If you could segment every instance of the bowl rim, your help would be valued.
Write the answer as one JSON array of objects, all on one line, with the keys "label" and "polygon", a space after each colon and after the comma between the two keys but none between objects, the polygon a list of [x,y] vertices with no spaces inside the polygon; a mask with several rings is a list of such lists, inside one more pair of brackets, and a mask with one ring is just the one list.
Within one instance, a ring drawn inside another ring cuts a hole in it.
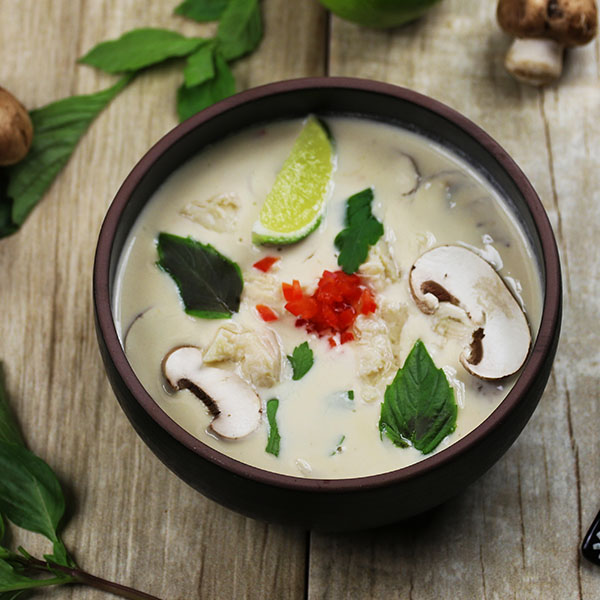
[{"label": "bowl rim", "polygon": [[[98,329],[118,375],[141,408],[170,436],[200,457],[236,475],[275,487],[310,492],[354,492],[394,485],[425,475],[443,467],[471,448],[476,447],[484,438],[505,421],[532,387],[545,362],[560,327],[561,303],[561,279],[559,255],[553,231],[541,201],[527,177],[505,150],[488,134],[472,121],[454,109],[433,98],[404,87],[372,80],[344,77],[310,77],[280,81],[252,88],[225,99],[202,111],[176,126],[152,146],[130,172],[120,187],[108,209],[99,234],[93,270],[93,297]],[[545,280],[542,313],[539,329],[528,360],[514,386],[496,409],[479,425],[459,440],[435,454],[416,463],[393,471],[351,478],[331,479],[307,478],[277,473],[247,464],[225,455],[194,437],[173,420],[147,393],[130,366],[119,340],[112,315],[112,300],[109,295],[111,254],[120,217],[130,197],[156,160],[190,132],[213,118],[239,106],[265,97],[310,89],[347,89],[385,95],[418,105],[448,120],[485,148],[498,162],[519,190],[528,206],[539,237]]]}]

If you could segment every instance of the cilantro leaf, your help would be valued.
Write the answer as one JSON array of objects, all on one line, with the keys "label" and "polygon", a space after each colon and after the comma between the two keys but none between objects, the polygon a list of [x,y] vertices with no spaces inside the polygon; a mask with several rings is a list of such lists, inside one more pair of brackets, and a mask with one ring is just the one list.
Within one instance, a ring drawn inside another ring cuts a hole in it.
[{"label": "cilantro leaf", "polygon": [[203,83],[215,77],[214,55],[215,45],[209,42],[200,46],[195,52],[188,56],[186,66],[184,69],[184,78],[185,86],[189,88]]},{"label": "cilantro leaf", "polygon": [[267,401],[267,417],[269,425],[269,433],[267,445],[265,449],[266,452],[278,456],[280,449],[280,440],[281,440],[276,420],[276,415],[279,405],[279,401],[276,397]]},{"label": "cilantro leaf", "polygon": [[442,369],[437,369],[422,341],[417,339],[402,368],[398,371],[392,383],[387,387],[381,409],[379,425],[380,432],[386,435],[398,447],[407,447],[411,444],[425,455],[432,452],[446,436],[456,429],[457,408],[453,390],[450,386]]},{"label": "cilantro leaf", "polygon": [[[76,96],[57,101],[30,113],[34,128],[34,136],[31,148],[25,159],[17,164],[6,169],[3,175],[9,178],[3,199],[0,181],[0,237],[12,233],[21,226],[30,212],[40,200],[57,175],[69,159],[79,141],[93,120],[132,79],[131,75],[123,78],[110,88],[93,94]],[[10,202],[10,220],[7,206]]]},{"label": "cilantro leaf", "polygon": [[168,30],[153,28],[142,28],[132,30],[124,34],[120,38],[103,42],[94,47],[84,56],[79,59],[80,63],[90,65],[109,73],[119,73],[135,71],[162,62],[167,59],[177,57],[186,56],[195,50],[207,40],[199,38],[188,38],[178,33]]},{"label": "cilantro leaf", "polygon": [[235,80],[233,75],[225,60],[219,51],[215,53],[214,60],[215,76],[201,84],[189,88],[185,84],[180,87],[177,94],[177,109],[180,121],[183,121],[205,108],[235,93]]},{"label": "cilantro leaf", "polygon": [[251,52],[257,47],[262,37],[262,22],[260,8],[258,0],[229,0],[226,8],[222,13],[216,37],[221,51],[226,60],[233,60]]},{"label": "cilantro leaf", "polygon": [[373,215],[371,211],[371,205],[374,195],[372,188],[368,188],[350,197],[347,201],[346,226],[335,238],[334,243],[340,252],[338,259],[338,265],[342,267],[343,271],[348,274],[356,272],[362,263],[366,260],[370,246],[374,245],[383,234],[383,225]]},{"label": "cilantro leaf", "polygon": [[159,258],[158,265],[171,276],[177,286],[187,314],[202,318],[229,318],[233,313],[238,311],[243,287],[243,279],[238,265],[217,251],[213,246],[201,243],[189,237],[185,238],[166,233],[159,233],[157,248]]},{"label": "cilantro leaf", "polygon": [[314,362],[313,352],[310,348],[307,341],[295,347],[291,356],[289,354],[287,357],[291,364],[293,369],[293,373],[292,380],[300,380],[311,368]]},{"label": "cilantro leaf", "polygon": [[200,22],[211,22],[219,19],[228,4],[229,0],[186,0],[177,6],[174,13]]}]

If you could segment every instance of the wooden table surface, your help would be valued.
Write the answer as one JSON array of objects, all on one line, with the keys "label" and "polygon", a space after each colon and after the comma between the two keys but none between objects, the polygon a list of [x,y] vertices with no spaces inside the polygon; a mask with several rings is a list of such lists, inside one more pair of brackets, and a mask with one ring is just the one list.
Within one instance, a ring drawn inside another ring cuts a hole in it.
[{"label": "wooden table surface", "polygon": [[[265,35],[259,50],[234,65],[238,89],[292,77],[324,75],[358,76],[395,83],[428,94],[467,115],[509,151],[534,184],[551,218],[561,253],[565,289],[563,331],[552,376],[536,413],[514,446],[488,473],[459,497],[415,520],[376,531],[333,535],[265,524],[242,517],[200,496],[168,471],[137,437],[115,400],[102,367],[93,326],[91,280],[94,247],[103,216],[121,181],[148,147],[177,123],[174,98],[181,67],[173,62],[138,78],[97,119],[44,199],[18,233],[0,241],[0,360],[4,363],[8,389],[30,447],[53,465],[67,492],[70,518],[63,536],[83,568],[170,600],[343,598],[480,599],[600,599],[600,570],[579,557],[581,537],[600,507],[599,396],[600,254],[597,243],[600,228],[600,48],[598,40],[569,54],[561,82],[542,90],[518,84],[505,73],[501,59],[510,41],[496,26],[494,0],[444,0],[419,22],[391,31],[367,30],[329,16],[315,0],[263,0]],[[99,42],[141,26],[167,27],[191,36],[211,33],[213,25],[202,25],[171,15],[177,0],[0,0],[0,84],[18,95],[29,109],[66,96],[105,89],[115,78],[76,63],[76,59]],[[40,593],[34,597],[97,600],[108,596],[81,586]],[[25,536],[28,548],[41,552],[49,549],[37,538]]]}]

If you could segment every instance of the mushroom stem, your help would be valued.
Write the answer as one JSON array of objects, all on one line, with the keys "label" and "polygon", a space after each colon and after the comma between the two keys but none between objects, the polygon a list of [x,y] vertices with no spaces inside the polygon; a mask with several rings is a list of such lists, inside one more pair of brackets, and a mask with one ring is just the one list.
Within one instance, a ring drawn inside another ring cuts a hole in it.
[{"label": "mushroom stem", "polygon": [[526,39],[516,38],[507,53],[505,60],[505,67],[511,74],[521,81],[533,85],[540,86],[550,83],[559,77],[562,71],[564,47],[556,41],[549,39]]}]

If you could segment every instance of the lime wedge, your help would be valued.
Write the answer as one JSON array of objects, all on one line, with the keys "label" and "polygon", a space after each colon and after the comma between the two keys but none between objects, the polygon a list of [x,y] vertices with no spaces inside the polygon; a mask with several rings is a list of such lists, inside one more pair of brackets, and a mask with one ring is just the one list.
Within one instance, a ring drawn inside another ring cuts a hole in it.
[{"label": "lime wedge", "polygon": [[291,244],[304,238],[316,228],[321,221],[331,186],[331,177],[335,164],[335,156],[333,146],[327,131],[317,118],[309,116],[295,142],[290,154],[285,161],[277,176],[273,186],[266,198],[260,212],[259,217],[252,229],[253,242],[259,244]]}]

